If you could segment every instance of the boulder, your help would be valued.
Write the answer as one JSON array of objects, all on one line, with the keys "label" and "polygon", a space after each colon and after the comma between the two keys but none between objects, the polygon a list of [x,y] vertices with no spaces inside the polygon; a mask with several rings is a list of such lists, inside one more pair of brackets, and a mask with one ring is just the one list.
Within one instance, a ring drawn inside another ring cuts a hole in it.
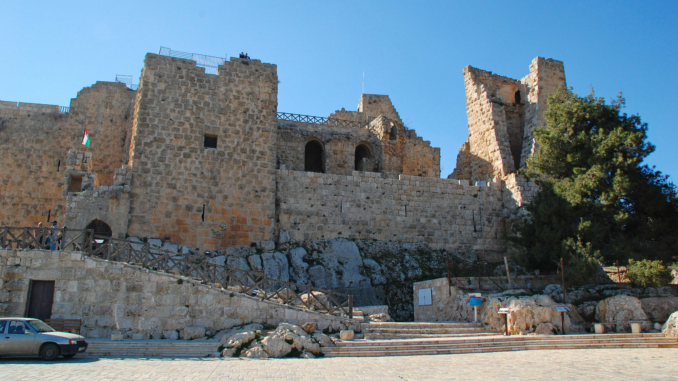
[{"label": "boulder", "polygon": [[367,258],[363,260],[363,264],[367,274],[371,281],[372,285],[381,285],[386,283],[387,281],[386,277],[383,275],[381,267],[377,262],[372,259]]},{"label": "boulder", "polygon": [[316,354],[320,354],[320,345],[317,343],[299,326],[287,323],[280,323],[274,332],[264,338],[261,342],[262,347],[270,357],[277,358],[285,357],[291,353],[293,348],[300,352],[305,351]]},{"label": "boulder", "polygon": [[279,235],[278,242],[280,244],[282,244],[290,242],[291,240],[289,233],[289,231],[285,230],[281,230]]},{"label": "boulder", "polygon": [[577,306],[577,310],[582,317],[585,321],[590,322],[594,321],[595,317],[596,307],[599,302],[593,301],[589,301],[581,304],[582,305]]},{"label": "boulder", "polygon": [[678,338],[678,310],[677,312],[672,313],[662,327],[662,332],[665,336],[670,337]]},{"label": "boulder", "polygon": [[391,316],[386,313],[379,313],[381,314],[376,314],[368,315],[369,321],[378,322],[388,322],[392,321]]},{"label": "boulder", "polygon": [[303,259],[307,254],[306,250],[302,247],[298,247],[289,251],[287,257],[289,261],[290,267],[289,272],[290,278],[294,279],[297,283],[305,285],[308,284],[308,279],[307,270],[309,266]]},{"label": "boulder", "polygon": [[247,257],[248,264],[249,264],[252,270],[260,271],[263,269],[262,264],[261,256],[257,254],[254,254]]},{"label": "boulder", "polygon": [[257,249],[266,252],[274,251],[275,249],[275,242],[270,240],[266,240],[264,241],[259,241],[257,244]]},{"label": "boulder", "polygon": [[336,345],[329,336],[322,333],[317,332],[312,335],[315,340],[319,343],[321,347],[331,347],[336,346]]},{"label": "boulder", "polygon": [[[555,331],[560,332],[562,327],[561,314],[554,308],[557,304],[548,295],[535,295],[527,297],[516,298],[512,297],[505,299],[498,297],[489,297],[485,300],[481,315],[481,320],[485,325],[488,331],[504,332],[505,328],[504,324],[505,320],[504,316],[497,313],[500,307],[508,307],[514,309],[508,319],[510,334],[523,334],[536,333],[537,328],[541,325],[540,332]],[[565,314],[564,318],[565,328],[566,333],[584,332],[583,320],[574,306],[569,306],[571,312]],[[467,294],[463,299],[468,304]],[[468,321],[473,320],[469,317]]]},{"label": "boulder", "polygon": [[177,340],[179,337],[179,335],[177,331],[176,330],[172,330],[170,331],[163,331],[162,333],[162,337],[163,339],[172,340]]},{"label": "boulder", "polygon": [[661,323],[665,322],[672,313],[678,310],[678,297],[654,297],[650,298],[645,298],[640,300],[644,312],[651,321]]},{"label": "boulder", "polygon": [[313,334],[315,331],[317,327],[316,324],[315,324],[311,322],[304,323],[301,327],[305,332],[309,334]]},{"label": "boulder", "polygon": [[231,337],[239,333],[247,332],[251,332],[255,333],[263,329],[263,325],[258,323],[249,324],[239,327],[234,327],[230,329],[221,331],[215,335],[214,339],[222,345],[226,346]]},{"label": "boulder", "polygon": [[534,333],[536,334],[543,335],[553,335],[554,333],[554,328],[555,328],[553,324],[549,322],[544,322],[546,323],[539,323],[535,329]]},{"label": "boulder", "polygon": [[163,246],[163,242],[159,239],[148,239],[147,241],[149,245],[153,248],[160,248]]},{"label": "boulder", "polygon": [[315,287],[324,288],[328,288],[326,281],[326,272],[325,268],[321,265],[316,265],[309,268],[308,271],[309,279]]},{"label": "boulder", "polygon": [[343,239],[333,239],[322,243],[318,243],[317,248],[319,252],[318,259],[323,265],[325,272],[325,287],[330,288],[354,288],[371,287],[370,279],[361,274],[361,269],[363,266],[363,261],[358,248],[354,241]]},{"label": "boulder", "polygon": [[645,332],[651,330],[652,326],[643,310],[640,300],[634,297],[623,295],[617,295],[601,301],[596,308],[596,321],[608,324],[607,329],[615,330],[617,332],[630,332],[630,322],[641,322],[642,328]]},{"label": "boulder", "polygon": [[300,358],[311,359],[315,358],[316,356],[309,352],[304,351],[300,356]]},{"label": "boulder", "polygon": [[191,340],[201,338],[205,336],[205,327],[191,326],[184,328],[182,338],[185,340]]},{"label": "boulder", "polygon": [[265,359],[270,357],[268,353],[266,352],[261,344],[257,344],[242,353],[240,357]]},{"label": "boulder", "polygon": [[261,254],[261,258],[264,271],[268,277],[276,279],[283,281],[289,281],[289,274],[287,257],[283,254],[279,252],[275,252],[273,253],[265,253]]},{"label": "boulder", "polygon": [[348,341],[353,340],[355,335],[353,330],[341,330],[340,333],[340,339],[344,341]]},{"label": "boulder", "polygon": [[225,342],[225,347],[230,348],[239,348],[247,344],[256,338],[256,333],[253,331],[248,331],[246,332],[236,333],[228,338]]}]

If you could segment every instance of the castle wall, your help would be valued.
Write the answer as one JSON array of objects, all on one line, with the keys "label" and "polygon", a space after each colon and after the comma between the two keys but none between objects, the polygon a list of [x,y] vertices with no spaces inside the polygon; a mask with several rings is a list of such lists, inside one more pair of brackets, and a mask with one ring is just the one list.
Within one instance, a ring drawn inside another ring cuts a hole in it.
[{"label": "castle wall", "polygon": [[[135,92],[127,89],[124,84],[116,83],[98,82],[93,86],[83,89],[71,103],[70,113],[61,113],[58,106],[10,102],[0,102],[0,160],[3,164],[0,168],[0,225],[21,226],[35,225],[39,221],[56,220],[63,224],[65,207],[62,192],[64,173],[69,149],[74,148],[93,153],[93,170],[97,172],[103,184],[112,184],[114,169],[125,163],[125,142],[129,140],[129,129],[131,125],[131,112]],[[90,134],[91,146],[87,148],[81,144],[85,126]]]},{"label": "castle wall", "polygon": [[356,128],[341,126],[284,121],[278,121],[278,127],[277,152],[279,163],[292,170],[305,171],[305,146],[312,139],[318,140],[324,147],[324,163],[325,173],[342,174],[347,175],[352,173],[355,169],[355,148],[361,143],[366,143],[371,149],[374,160],[373,165],[373,171],[378,171],[382,166],[381,157],[383,157],[382,142],[366,128]]},{"label": "castle wall", "polygon": [[277,217],[279,230],[289,230],[290,237],[298,241],[320,239],[338,238],[410,242],[426,242],[436,248],[500,252],[505,249],[501,241],[503,229],[503,203],[500,183],[493,183],[489,186],[470,186],[467,181],[417,177],[402,175],[395,179],[384,174],[355,172],[350,176],[293,171],[282,169],[277,171],[278,184],[277,197]]},{"label": "castle wall", "polygon": [[183,329],[189,326],[200,326],[213,331],[221,330],[253,322],[276,326],[282,321],[297,324],[313,322],[322,330],[330,327],[335,331],[342,329],[353,329],[360,332],[360,325],[357,321],[283,305],[213,286],[205,285],[191,278],[152,271],[136,266],[87,257],[80,253],[32,250],[0,250],[0,316],[23,316],[26,310],[31,280],[55,280],[55,290],[52,319],[82,319],[81,333],[88,338],[110,338],[113,331],[119,331],[128,339],[134,334],[141,333],[153,339],[165,338],[177,332],[182,336]]},{"label": "castle wall", "polygon": [[[253,241],[271,239],[274,233],[277,102],[277,66],[258,61],[233,58],[220,67],[217,75],[206,74],[194,61],[148,54],[140,82],[134,120],[130,162],[133,172],[128,234],[140,237],[171,237],[172,241],[201,248],[247,244]],[[204,148],[205,134],[217,137],[217,148]]]},{"label": "castle wall", "polygon": [[524,125],[523,146],[521,158],[521,167],[525,166],[527,158],[538,148],[534,141],[533,128],[545,125],[544,113],[548,107],[547,100],[548,96],[556,92],[558,88],[566,86],[566,83],[563,62],[551,59],[536,57],[532,62],[530,66],[530,74],[521,79],[521,83],[528,91],[528,99],[529,103],[524,112]]}]

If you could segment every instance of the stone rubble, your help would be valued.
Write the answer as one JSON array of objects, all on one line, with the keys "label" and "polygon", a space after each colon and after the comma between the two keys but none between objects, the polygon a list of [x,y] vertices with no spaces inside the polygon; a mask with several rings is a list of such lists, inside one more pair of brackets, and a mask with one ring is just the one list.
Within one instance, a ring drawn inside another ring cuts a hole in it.
[{"label": "stone rubble", "polygon": [[[287,323],[280,323],[274,331],[262,338],[262,330],[252,330],[235,333],[229,336],[224,336],[221,340],[223,347],[221,353],[223,357],[234,357],[257,358],[261,359],[270,358],[296,357],[303,358],[315,358],[323,355],[321,348],[335,345],[329,336],[317,332],[310,334],[300,326]],[[303,325],[309,327],[314,323],[307,323]]]}]

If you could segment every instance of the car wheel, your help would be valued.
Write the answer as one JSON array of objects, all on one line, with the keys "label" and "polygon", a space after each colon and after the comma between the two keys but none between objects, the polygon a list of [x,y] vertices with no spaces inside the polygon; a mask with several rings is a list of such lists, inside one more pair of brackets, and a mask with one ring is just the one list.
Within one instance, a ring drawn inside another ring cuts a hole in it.
[{"label": "car wheel", "polygon": [[74,354],[70,354],[68,355],[64,355],[62,356],[66,359],[70,359],[74,357],[76,355]]},{"label": "car wheel", "polygon": [[42,347],[40,351],[40,355],[43,359],[47,361],[51,361],[55,360],[59,357],[60,353],[60,351],[57,345],[52,343],[47,343]]}]

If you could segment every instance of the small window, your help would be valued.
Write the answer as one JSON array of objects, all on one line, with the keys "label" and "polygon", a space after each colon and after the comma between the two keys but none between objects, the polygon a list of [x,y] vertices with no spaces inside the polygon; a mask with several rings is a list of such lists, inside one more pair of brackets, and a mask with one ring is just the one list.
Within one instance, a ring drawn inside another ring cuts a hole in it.
[{"label": "small window", "polygon": [[217,147],[217,136],[215,135],[205,134],[204,139],[204,148],[212,148],[216,149]]},{"label": "small window", "polygon": [[516,104],[520,104],[521,102],[521,96],[520,91],[516,91],[515,94],[515,102]]},{"label": "small window", "polygon": [[82,184],[83,176],[81,175],[70,175],[69,188],[69,192],[80,192],[82,188]]}]

